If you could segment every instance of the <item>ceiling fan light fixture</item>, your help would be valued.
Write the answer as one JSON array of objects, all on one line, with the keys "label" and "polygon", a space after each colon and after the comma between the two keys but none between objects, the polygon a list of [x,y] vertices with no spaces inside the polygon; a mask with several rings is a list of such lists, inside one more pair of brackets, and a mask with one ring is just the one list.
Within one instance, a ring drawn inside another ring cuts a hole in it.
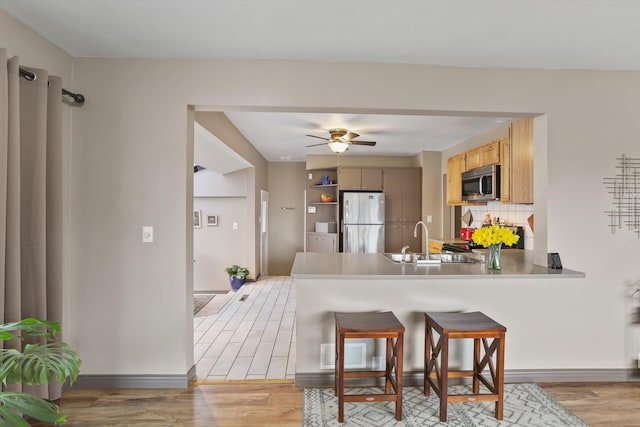
[{"label": "ceiling fan light fixture", "polygon": [[349,146],[349,144],[345,142],[335,141],[333,141],[328,143],[329,148],[335,153],[339,154],[344,152],[348,150]]}]

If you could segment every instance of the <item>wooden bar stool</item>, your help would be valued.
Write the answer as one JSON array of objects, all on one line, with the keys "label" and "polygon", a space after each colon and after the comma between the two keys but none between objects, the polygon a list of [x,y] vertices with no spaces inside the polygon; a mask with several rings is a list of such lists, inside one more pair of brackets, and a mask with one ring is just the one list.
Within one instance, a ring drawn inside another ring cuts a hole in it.
[{"label": "wooden bar stool", "polygon": [[[392,312],[343,313],[335,312],[336,361],[335,366],[335,392],[338,397],[338,422],[344,422],[344,402],[395,401],[395,417],[398,421],[402,420],[403,337],[405,329]],[[385,370],[377,371],[353,371],[345,372],[344,363],[344,356],[345,340],[350,338],[371,339],[386,338],[386,363]],[[351,378],[385,378],[385,394],[348,395],[344,393],[345,380]]]},{"label": "wooden bar stool", "polygon": [[[428,396],[432,387],[440,399],[440,421],[445,422],[447,418],[447,402],[495,401],[495,418],[501,421],[503,417],[504,370],[504,351],[506,328],[480,312],[453,313],[427,312],[425,316],[425,355],[424,394]],[[456,370],[451,372],[448,367],[449,339],[462,339],[465,338],[474,338],[474,351],[473,370],[469,371]],[[473,394],[455,395],[448,395],[448,378],[473,377]],[[488,366],[490,374],[491,382],[481,374]],[[480,382],[489,389],[489,393],[480,393]],[[434,330],[439,336],[437,344],[435,343]],[[481,341],[484,351],[484,355],[481,359]],[[490,344],[487,339],[494,339]],[[495,365],[493,360],[495,354]]]}]

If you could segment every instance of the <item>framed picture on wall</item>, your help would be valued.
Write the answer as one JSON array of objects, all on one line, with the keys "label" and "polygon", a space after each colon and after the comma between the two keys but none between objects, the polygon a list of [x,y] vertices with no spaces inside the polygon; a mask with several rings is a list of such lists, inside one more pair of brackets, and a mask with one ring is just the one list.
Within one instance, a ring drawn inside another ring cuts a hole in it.
[{"label": "framed picture on wall", "polygon": [[195,212],[194,210],[193,224],[194,228],[200,228],[202,227],[201,220],[201,212],[200,210],[196,210]]},{"label": "framed picture on wall", "polygon": [[218,224],[218,219],[217,215],[207,215],[207,226],[217,226]]}]

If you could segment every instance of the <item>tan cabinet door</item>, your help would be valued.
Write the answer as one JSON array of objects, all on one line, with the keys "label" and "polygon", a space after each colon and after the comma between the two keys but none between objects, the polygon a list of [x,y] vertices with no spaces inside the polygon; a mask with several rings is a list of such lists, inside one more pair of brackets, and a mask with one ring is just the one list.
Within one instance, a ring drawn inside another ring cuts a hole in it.
[{"label": "tan cabinet door", "polygon": [[417,168],[408,168],[402,170],[402,221],[407,221],[414,224],[421,219],[422,184],[421,169]]},{"label": "tan cabinet door", "polygon": [[465,154],[463,153],[449,158],[447,162],[447,205],[462,205],[462,172],[465,171]]},{"label": "tan cabinet door", "polygon": [[511,123],[510,138],[510,148],[511,152],[510,165],[510,203],[529,204],[533,203],[533,120],[529,118],[516,121]]},{"label": "tan cabinet door", "polygon": [[338,184],[340,190],[361,190],[361,168],[338,168]]},{"label": "tan cabinet door", "polygon": [[383,190],[385,194],[385,220],[387,223],[392,222],[400,222],[403,214],[403,173],[401,168],[386,168],[384,171]]},{"label": "tan cabinet door", "polygon": [[383,185],[382,172],[382,168],[361,168],[361,189],[367,191],[381,191]]},{"label": "tan cabinet door", "polygon": [[500,163],[500,139],[493,142],[483,146],[482,158],[482,162],[484,166],[492,165]]},{"label": "tan cabinet door", "polygon": [[471,170],[483,166],[483,147],[478,147],[478,148],[471,150],[466,153],[466,170]]},{"label": "tan cabinet door", "polygon": [[337,252],[337,236],[334,234],[327,234],[307,233],[307,252]]}]

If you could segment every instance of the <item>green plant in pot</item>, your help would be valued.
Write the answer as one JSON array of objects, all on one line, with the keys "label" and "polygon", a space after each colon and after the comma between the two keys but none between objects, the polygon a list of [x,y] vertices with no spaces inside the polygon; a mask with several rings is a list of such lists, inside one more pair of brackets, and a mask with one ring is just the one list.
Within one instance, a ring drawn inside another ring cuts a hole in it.
[{"label": "green plant in pot", "polygon": [[237,265],[233,265],[224,269],[229,276],[230,282],[232,289],[237,290],[245,283],[247,278],[249,274],[249,270],[245,267],[241,267]]},{"label": "green plant in pot", "polygon": [[[46,385],[54,381],[64,383],[68,378],[71,384],[76,380],[79,373],[81,361],[77,353],[66,343],[51,341],[52,337],[61,330],[60,324],[55,322],[28,318],[19,322],[0,324],[0,340],[7,341],[16,337],[20,339],[29,336],[46,338],[46,343],[25,344],[22,351],[10,348],[1,348],[0,353],[0,379],[4,385],[8,383],[34,385]],[[28,393],[5,391],[4,387],[0,394],[0,426],[28,427],[32,425],[24,418],[26,417],[46,422],[61,424],[66,423],[66,416],[60,414],[58,406],[51,401]]]}]

